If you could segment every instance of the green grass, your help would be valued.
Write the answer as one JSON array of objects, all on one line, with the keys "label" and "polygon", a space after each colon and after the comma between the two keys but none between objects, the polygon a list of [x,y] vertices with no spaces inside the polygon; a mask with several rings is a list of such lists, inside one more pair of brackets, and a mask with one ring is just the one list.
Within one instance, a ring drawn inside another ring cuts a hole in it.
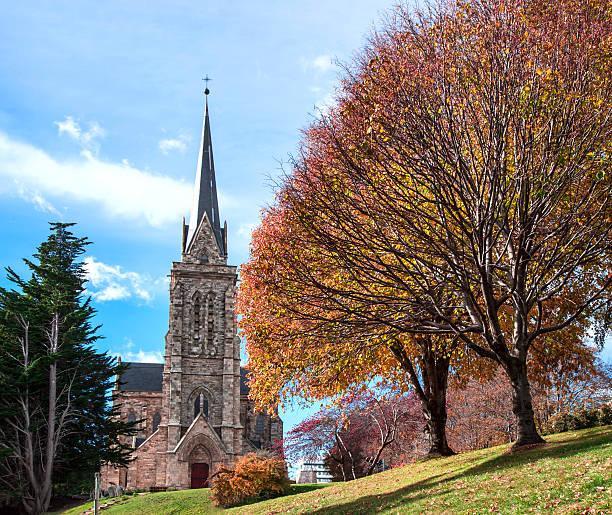
[{"label": "green grass", "polygon": [[[612,513],[612,426],[546,436],[548,444],[543,447],[507,455],[508,445],[476,451],[455,456],[424,461],[347,483],[336,483],[328,487],[315,489],[310,485],[295,485],[293,495],[229,509],[226,513],[260,514],[281,513],[323,514],[392,513],[500,513],[508,514],[541,513]],[[177,492],[159,493],[130,498],[124,503],[102,511],[106,514],[197,514],[221,512],[209,502],[209,490],[188,490]],[[82,508],[65,512],[74,515],[83,512]]]}]

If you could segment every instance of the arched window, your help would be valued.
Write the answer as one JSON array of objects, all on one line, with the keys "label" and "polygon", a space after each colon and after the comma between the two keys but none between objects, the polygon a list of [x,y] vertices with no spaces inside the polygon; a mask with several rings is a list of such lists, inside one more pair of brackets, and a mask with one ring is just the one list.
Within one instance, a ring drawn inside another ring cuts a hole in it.
[{"label": "arched window", "polygon": [[201,322],[201,309],[200,294],[195,294],[193,301],[193,337],[194,343],[198,342],[200,334]]},{"label": "arched window", "polygon": [[153,418],[152,425],[152,432],[155,432],[158,428],[159,425],[161,421],[161,416],[159,412],[156,412]]},{"label": "arched window", "polygon": [[258,415],[256,419],[255,429],[255,433],[259,435],[263,435],[264,433],[264,418],[262,415]]},{"label": "arched window", "polygon": [[207,255],[206,254],[202,254],[201,257],[201,263],[204,264],[208,263],[209,261],[209,259]]},{"label": "arched window", "polygon": [[136,420],[136,416],[134,411],[129,411],[127,419],[128,423],[134,423]]},{"label": "arched window", "polygon": [[209,416],[208,415],[208,400],[203,394],[199,394],[196,398],[194,402],[194,419],[199,415],[200,411],[200,407],[202,404],[202,412],[205,417]]},{"label": "arched window", "polygon": [[207,342],[210,347],[213,343],[214,333],[214,298],[212,294],[208,296],[207,315]]}]

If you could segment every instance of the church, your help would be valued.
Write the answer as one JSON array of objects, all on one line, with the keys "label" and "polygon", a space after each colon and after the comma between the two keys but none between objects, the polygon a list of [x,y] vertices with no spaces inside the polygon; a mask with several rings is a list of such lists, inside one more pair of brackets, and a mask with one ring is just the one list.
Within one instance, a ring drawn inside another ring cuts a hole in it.
[{"label": "church", "polygon": [[169,329],[165,339],[164,364],[150,363],[127,363],[128,367],[117,379],[113,394],[122,419],[129,421],[142,420],[138,434],[129,442],[134,449],[132,462],[126,467],[102,466],[101,486],[120,485],[128,489],[182,489],[208,487],[208,479],[220,463],[230,463],[246,453],[269,448],[284,435],[281,418],[264,414],[256,414],[248,397],[247,373],[240,363],[240,340],[237,335],[235,307],[237,268],[227,264],[227,223],[221,226],[217,195],[208,104],[209,89],[206,89],[205,111],[192,207],[189,224],[182,227],[181,260],[172,264],[170,279]]}]

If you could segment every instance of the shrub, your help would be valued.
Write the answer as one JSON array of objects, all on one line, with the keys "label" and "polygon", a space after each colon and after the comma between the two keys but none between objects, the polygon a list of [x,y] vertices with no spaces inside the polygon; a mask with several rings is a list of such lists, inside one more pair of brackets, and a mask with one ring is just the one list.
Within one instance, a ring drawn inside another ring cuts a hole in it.
[{"label": "shrub", "polygon": [[582,429],[594,427],[598,426],[598,418],[599,410],[595,409],[579,409],[574,412],[575,424],[575,429]]},{"label": "shrub", "polygon": [[612,405],[604,405],[600,407],[598,414],[598,422],[600,426],[603,426],[612,424]]},{"label": "shrub", "polygon": [[612,424],[612,405],[604,405],[599,408],[585,409],[579,409],[572,413],[560,413],[551,417],[548,422],[544,432],[546,434],[563,432],[583,429]]},{"label": "shrub", "polygon": [[212,477],[212,487],[213,491],[212,500],[219,506],[226,507],[250,501],[265,499],[282,495],[288,492],[289,486],[286,467],[284,462],[281,458],[259,454],[251,453],[241,458],[235,465],[221,465],[217,471]]}]

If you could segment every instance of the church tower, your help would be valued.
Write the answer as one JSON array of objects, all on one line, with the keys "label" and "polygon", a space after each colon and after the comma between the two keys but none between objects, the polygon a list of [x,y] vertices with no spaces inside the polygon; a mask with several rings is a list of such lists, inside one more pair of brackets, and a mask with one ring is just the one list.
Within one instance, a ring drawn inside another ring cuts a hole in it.
[{"label": "church tower", "polygon": [[202,443],[203,451],[219,455],[203,457],[209,463],[220,461],[225,452],[224,461],[242,453],[242,426],[240,422],[240,342],[238,337],[234,312],[235,293],[237,278],[236,267],[227,265],[227,223],[221,228],[218,204],[208,105],[208,89],[191,214],[188,226],[183,221],[181,262],[173,262],[170,278],[170,308],[169,331],[166,337],[163,387],[168,417],[168,451],[173,452],[199,418],[210,441]]},{"label": "church tower", "polygon": [[132,460],[126,467],[102,466],[102,485],[119,485],[129,489],[177,489],[206,487],[211,474],[223,463],[230,463],[243,454],[261,449],[271,449],[283,436],[283,422],[276,416],[255,412],[253,402],[248,398],[247,370],[240,367],[240,346],[235,319],[236,267],[227,265],[227,225],[221,226],[218,203],[208,104],[209,89],[206,89],[205,111],[189,226],[183,221],[180,261],[173,262],[170,275],[169,329],[165,338],[164,363],[124,363],[127,367],[117,380],[113,394],[114,402],[125,421],[142,421],[135,436],[124,438],[124,443],[133,448]]}]

